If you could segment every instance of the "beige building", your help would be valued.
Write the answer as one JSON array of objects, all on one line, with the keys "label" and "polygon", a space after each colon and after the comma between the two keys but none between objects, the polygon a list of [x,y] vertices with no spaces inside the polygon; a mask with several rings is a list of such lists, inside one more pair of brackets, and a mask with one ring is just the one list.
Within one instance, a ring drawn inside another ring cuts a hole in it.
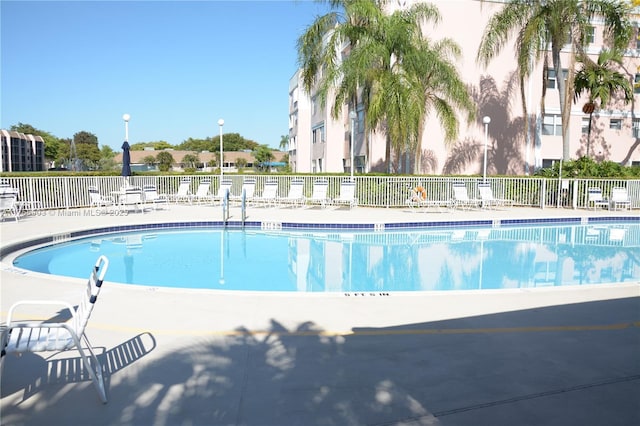
[{"label": "beige building", "polygon": [[[217,168],[216,166],[219,153],[207,151],[200,152],[179,150],[164,150],[171,154],[174,160],[173,170],[180,171],[193,166],[184,162],[185,155],[196,155],[198,159],[197,168],[207,172]],[[255,159],[251,152],[243,152],[233,151],[231,152],[224,152],[223,159],[224,171],[229,172],[233,172],[238,170],[237,164],[240,158],[246,164],[243,168],[254,168]],[[155,157],[162,150],[132,150],[130,153],[131,166],[133,171],[144,171],[155,170],[155,166],[148,166],[145,162],[145,158],[150,156]],[[281,164],[286,153],[278,151],[273,151],[274,158],[272,163]],[[118,164],[122,164],[122,152],[118,152],[113,160]]]},{"label": "beige building", "polygon": [[[456,41],[462,49],[462,59],[457,65],[464,80],[469,86],[477,105],[476,122],[466,123],[462,118],[458,140],[446,146],[444,142],[444,133],[435,117],[427,122],[422,143],[422,174],[482,174],[485,142],[487,146],[487,174],[511,175],[532,173],[536,169],[549,166],[562,158],[562,143],[559,98],[553,71],[546,81],[542,81],[542,61],[537,65],[525,87],[527,109],[535,124],[530,132],[526,131],[519,85],[514,74],[516,67],[512,39],[501,54],[485,69],[476,64],[476,56],[482,34],[489,19],[502,5],[501,1],[453,0],[429,0],[440,9],[442,20],[436,28],[424,28],[428,37],[435,40],[447,37]],[[318,104],[315,93],[304,93],[298,71],[289,82],[289,151],[292,170],[298,172],[345,172],[350,170],[351,127],[348,108],[343,107],[343,118],[334,121],[329,114],[330,104],[325,109]],[[633,102],[626,105],[615,99],[603,109],[594,111],[590,140],[586,141],[589,115],[582,112],[586,97],[571,105],[570,143],[571,158],[576,159],[587,154],[596,161],[609,160],[628,166],[640,166],[640,90],[636,88]],[[363,112],[359,107],[356,112],[354,140],[354,162],[356,172],[384,171],[385,155],[385,136],[380,133],[363,134]],[[625,53],[623,72],[631,82],[640,82],[640,42],[635,39]],[[603,45],[602,22],[595,20],[587,51],[595,59]],[[402,7],[410,1],[402,0],[390,3],[392,8]],[[541,105],[543,82],[546,87],[544,114]],[[640,12],[632,16],[637,34]],[[563,54],[563,67],[568,65],[568,51]],[[482,122],[485,116],[491,120],[487,125]]]},{"label": "beige building", "polygon": [[42,136],[21,133],[2,129],[0,132],[0,172],[45,171],[44,142]]}]

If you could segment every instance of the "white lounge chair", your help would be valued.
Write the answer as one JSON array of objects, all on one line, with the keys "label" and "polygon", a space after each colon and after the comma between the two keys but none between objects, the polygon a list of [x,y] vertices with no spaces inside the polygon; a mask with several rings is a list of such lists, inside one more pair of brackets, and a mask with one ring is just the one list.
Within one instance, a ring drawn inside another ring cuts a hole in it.
[{"label": "white lounge chair", "polygon": [[0,193],[0,217],[4,217],[5,213],[9,213],[14,216],[15,221],[18,221],[19,213],[17,202],[17,194],[14,192],[10,192],[8,191]]},{"label": "white lounge chair", "polygon": [[203,203],[212,202],[213,200],[212,194],[210,192],[211,182],[211,178],[204,178],[199,184],[195,194],[193,196],[192,200],[197,203],[201,202]]},{"label": "white lounge chair", "polygon": [[472,207],[478,207],[482,201],[479,199],[473,199],[468,196],[467,188],[464,183],[453,183],[453,190],[454,194],[452,202],[454,208],[468,209]]},{"label": "white lounge chair", "polygon": [[264,188],[260,196],[256,196],[253,200],[255,204],[261,204],[267,206],[271,206],[275,207],[277,203],[278,181],[269,181],[264,183]]},{"label": "white lounge chair", "polygon": [[159,194],[155,185],[143,185],[144,202],[152,204],[154,206],[154,210],[157,210],[159,205],[166,205],[168,202],[168,198],[166,194]]},{"label": "white lounge chair", "polygon": [[630,209],[631,202],[628,195],[626,188],[622,187],[614,187],[612,189],[610,203],[610,210],[616,210],[620,207]]},{"label": "white lounge chair", "polygon": [[190,187],[191,183],[191,178],[187,177],[181,180],[176,194],[174,194],[170,197],[174,202],[178,203],[181,201],[188,201],[190,204],[192,199]]},{"label": "white lounge chair", "polygon": [[124,210],[128,210],[130,206],[135,210],[144,213],[143,204],[143,196],[141,187],[130,186],[123,189],[121,194],[119,196],[118,204],[121,211]]},{"label": "white lounge chair", "polygon": [[495,198],[491,187],[489,183],[478,183],[478,189],[482,208],[503,207],[513,207],[513,200],[502,198]]},{"label": "white lounge chair", "polygon": [[295,179],[291,181],[289,191],[287,196],[282,198],[278,199],[278,201],[281,205],[297,207],[302,206],[305,200],[304,195],[304,181]]},{"label": "white lounge chair", "polygon": [[357,199],[355,195],[355,191],[356,187],[355,181],[345,180],[341,182],[340,195],[332,200],[332,204],[339,206],[342,205],[347,205],[350,209],[357,206]]},{"label": "white lounge chair", "polygon": [[597,187],[588,187],[588,204],[592,206],[594,210],[598,207],[609,207],[609,200],[603,197],[601,188]]},{"label": "white lounge chair", "polygon": [[243,192],[245,195],[245,200],[247,204],[253,202],[255,194],[256,178],[246,178],[243,182],[241,191],[240,195],[235,196],[231,196],[231,200],[235,202],[241,202]]},{"label": "white lounge chair", "polygon": [[313,185],[313,191],[311,197],[307,198],[306,201],[307,204],[316,205],[320,205],[321,208],[325,208],[329,200],[327,196],[329,182],[325,179],[317,179]]},{"label": "white lounge chair", "polygon": [[96,213],[99,213],[100,208],[104,207],[107,212],[109,207],[115,207],[115,199],[111,196],[104,196],[101,194],[96,186],[89,186],[88,190],[90,198],[90,207],[96,209]]},{"label": "white lounge chair", "polygon": [[212,202],[221,204],[227,195],[231,198],[231,193],[232,181],[229,179],[223,179],[218,189],[217,194],[212,197]]},{"label": "white lounge chair", "polygon": [[[98,297],[109,263],[105,256],[100,256],[91,270],[87,284],[77,308],[64,301],[42,300],[25,300],[16,302],[10,307],[7,315],[6,332],[3,337],[0,367],[5,363],[5,354],[16,353],[78,350],[82,363],[94,384],[102,402],[106,404],[107,400],[103,376],[103,369],[86,335],[85,330]],[[69,311],[71,318],[66,322],[16,321],[14,317],[18,308],[29,305],[36,306],[48,305],[61,307]]]}]

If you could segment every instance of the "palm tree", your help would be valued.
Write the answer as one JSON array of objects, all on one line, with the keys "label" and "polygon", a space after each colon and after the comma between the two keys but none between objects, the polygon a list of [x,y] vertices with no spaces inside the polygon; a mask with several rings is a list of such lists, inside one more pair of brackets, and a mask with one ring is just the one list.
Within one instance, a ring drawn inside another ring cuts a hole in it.
[{"label": "palm tree", "polygon": [[[550,46],[551,61],[557,79],[563,134],[563,160],[570,160],[569,125],[571,101],[573,95],[574,69],[575,53],[582,53],[582,47],[590,29],[591,19],[596,16],[603,18],[605,37],[614,48],[625,47],[631,37],[630,4],[619,0],[509,0],[500,11],[491,17],[482,37],[476,59],[485,66],[500,53],[512,36],[516,35],[516,48],[517,66],[520,79],[522,101],[528,127],[528,119],[524,97],[524,81],[529,77],[535,64],[544,58],[544,78],[547,79],[548,47]],[[560,53],[568,40],[571,47],[571,54],[566,83],[564,77]]]},{"label": "palm tree", "polygon": [[612,95],[621,90],[623,96],[623,100],[626,104],[632,101],[633,97],[633,92],[630,83],[625,75],[616,70],[622,65],[622,54],[621,50],[605,49],[599,53],[596,63],[585,55],[581,68],[576,74],[574,83],[575,87],[574,101],[577,101],[584,92],[587,92],[589,96],[588,100],[583,107],[583,112],[589,114],[589,120],[587,136],[587,157],[589,156],[590,140],[592,117],[593,113],[598,106],[596,102],[599,101],[600,108],[606,107]]},{"label": "palm tree", "polygon": [[459,125],[457,111],[466,112],[468,121],[474,117],[475,107],[468,91],[452,61],[459,58],[461,53],[458,45],[450,39],[433,42],[422,35],[420,23],[429,18],[437,23],[438,11],[431,6],[421,7],[417,5],[408,9],[397,11],[380,19],[380,24],[373,28],[373,42],[368,44],[369,39],[361,40],[344,62],[355,61],[369,69],[372,90],[368,93],[370,106],[367,117],[371,127],[386,123],[387,137],[387,147],[394,147],[397,152],[405,151],[414,153],[414,171],[420,171],[421,147],[425,123],[431,113],[435,112],[444,130],[447,142],[457,139]]},{"label": "palm tree", "polygon": [[[373,0],[329,1],[332,6],[343,6],[344,16],[334,12],[320,17],[312,24],[298,41],[299,56],[305,89],[309,94],[314,88],[324,106],[330,93],[334,95],[331,111],[333,119],[339,119],[344,104],[349,104],[355,109],[359,96],[365,113],[365,129],[384,129],[386,133],[386,163],[389,172],[392,147],[398,152],[414,150],[419,153],[423,127],[431,107],[441,119],[449,138],[456,137],[457,127],[456,107],[460,107],[472,116],[473,107],[466,88],[446,54],[459,51],[450,40],[431,46],[422,34],[421,25],[428,22],[437,23],[440,17],[437,7],[426,3],[419,3],[389,15],[382,10],[386,2]],[[338,57],[346,40],[349,45],[348,55],[342,59]]]},{"label": "palm tree", "polygon": [[286,135],[281,135],[281,139],[279,145],[280,152],[281,151],[285,151],[287,148],[289,144],[289,137]]}]

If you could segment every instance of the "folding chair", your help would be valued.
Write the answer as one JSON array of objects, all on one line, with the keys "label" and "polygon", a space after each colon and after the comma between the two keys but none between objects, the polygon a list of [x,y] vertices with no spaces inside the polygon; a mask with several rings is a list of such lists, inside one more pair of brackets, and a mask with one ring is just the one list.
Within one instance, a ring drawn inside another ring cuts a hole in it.
[{"label": "folding chair", "polygon": [[[10,307],[7,317],[7,330],[2,339],[2,347],[0,363],[0,376],[6,353],[17,353],[78,350],[82,363],[89,375],[103,403],[107,402],[102,366],[96,357],[95,352],[85,333],[85,329],[98,297],[109,263],[108,259],[104,256],[100,256],[91,270],[85,291],[80,302],[76,308],[64,301],[42,300],[30,300],[18,301]],[[17,322],[13,319],[16,309],[26,305],[44,305],[61,306],[69,311],[71,318],[68,322],[61,323],[34,321]]]}]

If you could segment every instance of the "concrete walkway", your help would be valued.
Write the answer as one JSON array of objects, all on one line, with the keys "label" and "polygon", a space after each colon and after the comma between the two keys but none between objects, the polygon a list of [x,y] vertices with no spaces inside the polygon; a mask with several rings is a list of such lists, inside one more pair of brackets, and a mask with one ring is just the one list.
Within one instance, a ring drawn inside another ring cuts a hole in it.
[{"label": "concrete walkway", "polygon": [[[29,354],[5,359],[1,384],[0,424],[7,425],[551,425],[631,425],[640,423],[640,283],[613,286],[480,292],[393,294],[385,297],[347,297],[342,294],[275,294],[144,288],[106,282],[86,333],[100,350],[108,385],[109,404],[102,405],[75,352],[56,354]],[[630,215],[618,212],[523,209],[499,211],[446,212],[356,208],[351,210],[250,209],[248,220],[338,223],[380,223],[563,216],[570,217]],[[0,223],[2,246],[44,235],[117,224],[220,219],[219,208],[172,206],[168,209],[124,216],[84,216],[69,212],[56,212]],[[76,304],[84,282],[15,270],[9,255],[0,262],[0,309],[3,322],[10,304],[21,299],[61,299]],[[23,315],[47,319],[59,313],[32,309]],[[232,210],[232,221],[240,215]]]}]

